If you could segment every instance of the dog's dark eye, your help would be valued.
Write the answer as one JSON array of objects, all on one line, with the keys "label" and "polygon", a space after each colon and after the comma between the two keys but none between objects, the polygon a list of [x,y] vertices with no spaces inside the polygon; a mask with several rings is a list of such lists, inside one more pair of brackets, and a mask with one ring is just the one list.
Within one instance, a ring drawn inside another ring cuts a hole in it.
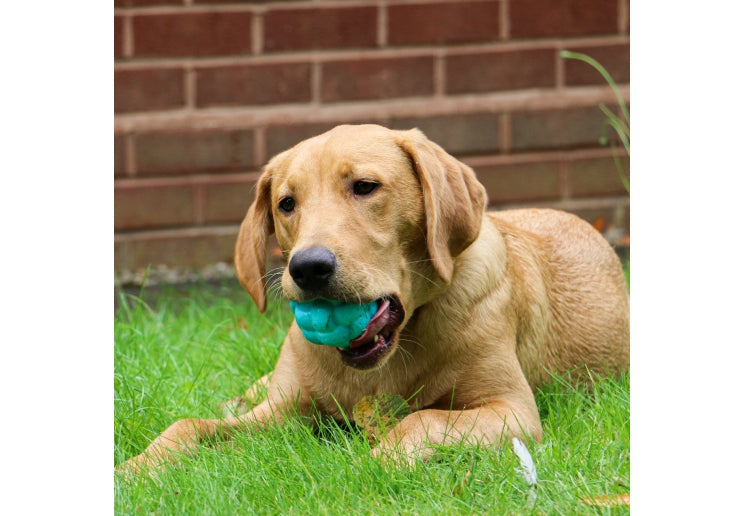
[{"label": "dog's dark eye", "polygon": [[378,182],[368,181],[360,180],[362,181],[356,181],[353,186],[353,191],[355,195],[361,196],[365,196],[370,194],[376,190],[380,186]]},{"label": "dog's dark eye", "polygon": [[286,197],[280,201],[278,205],[280,210],[286,213],[290,213],[294,210],[295,206],[295,202],[294,198],[290,197]]}]

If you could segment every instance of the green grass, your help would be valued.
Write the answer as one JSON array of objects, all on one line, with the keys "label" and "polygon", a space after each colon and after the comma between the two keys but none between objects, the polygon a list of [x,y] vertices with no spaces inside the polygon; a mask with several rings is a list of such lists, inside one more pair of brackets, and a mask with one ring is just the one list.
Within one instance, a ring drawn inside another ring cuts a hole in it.
[{"label": "green grass", "polygon": [[[539,471],[535,503],[531,508],[529,488],[519,472],[519,461],[512,451],[458,447],[442,448],[434,459],[410,469],[395,469],[369,456],[370,446],[360,431],[329,423],[315,432],[297,423],[237,437],[233,442],[201,450],[151,478],[115,479],[115,509],[117,514],[556,514],[629,513],[629,508],[596,508],[580,502],[584,498],[629,492],[629,380],[627,375],[618,381],[600,380],[591,392],[554,383],[536,394],[545,433],[543,441],[528,445]],[[265,316],[260,317],[247,294],[230,282],[216,289],[196,287],[166,292],[146,303],[134,296],[120,294],[115,318],[115,464],[142,451],[153,438],[179,417],[217,417],[216,404],[243,392],[253,381],[272,369],[291,316],[286,303],[272,302]]]}]

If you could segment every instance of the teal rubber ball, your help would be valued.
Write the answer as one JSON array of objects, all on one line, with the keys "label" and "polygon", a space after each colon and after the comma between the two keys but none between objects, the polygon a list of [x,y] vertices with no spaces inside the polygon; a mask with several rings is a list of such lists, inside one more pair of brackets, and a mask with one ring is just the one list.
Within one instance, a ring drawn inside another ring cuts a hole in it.
[{"label": "teal rubber ball", "polygon": [[348,348],[351,341],[362,334],[377,310],[377,303],[374,301],[366,304],[346,303],[339,301],[319,298],[308,302],[300,302],[290,301],[290,306],[295,316],[296,321],[306,339],[312,343],[342,348]]}]

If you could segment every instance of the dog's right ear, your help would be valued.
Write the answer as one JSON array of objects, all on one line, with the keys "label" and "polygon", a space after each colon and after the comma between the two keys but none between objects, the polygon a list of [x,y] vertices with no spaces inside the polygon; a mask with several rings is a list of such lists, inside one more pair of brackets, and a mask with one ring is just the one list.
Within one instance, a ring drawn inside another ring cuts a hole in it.
[{"label": "dog's right ear", "polygon": [[256,196],[245,217],[240,227],[235,249],[234,261],[238,280],[250,295],[262,314],[266,308],[266,247],[268,239],[274,232],[274,224],[271,207],[271,190],[272,160],[258,180],[256,187]]}]

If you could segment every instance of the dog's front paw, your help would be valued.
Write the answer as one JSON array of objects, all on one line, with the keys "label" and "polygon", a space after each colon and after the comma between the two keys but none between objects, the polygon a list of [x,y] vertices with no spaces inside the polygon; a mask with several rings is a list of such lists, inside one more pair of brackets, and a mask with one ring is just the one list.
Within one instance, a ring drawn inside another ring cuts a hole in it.
[{"label": "dog's front paw", "polygon": [[370,451],[372,456],[384,462],[399,468],[412,468],[419,462],[425,461],[433,455],[434,451],[433,447],[427,442],[409,437],[396,440],[387,438],[383,440]]},{"label": "dog's front paw", "polygon": [[120,476],[127,480],[131,480],[145,473],[152,475],[157,471],[160,463],[144,452],[121,463],[115,467],[115,474]]},{"label": "dog's front paw", "polygon": [[138,475],[147,470],[153,471],[168,462],[173,462],[177,454],[193,450],[201,441],[214,435],[216,427],[213,421],[201,419],[182,419],[172,424],[161,434],[140,454],[117,466],[116,472],[128,475]]},{"label": "dog's front paw", "polygon": [[372,456],[399,467],[412,467],[418,462],[426,460],[433,455],[434,451],[432,444],[429,440],[427,431],[415,414],[406,417],[391,430],[384,435],[372,450]]}]

